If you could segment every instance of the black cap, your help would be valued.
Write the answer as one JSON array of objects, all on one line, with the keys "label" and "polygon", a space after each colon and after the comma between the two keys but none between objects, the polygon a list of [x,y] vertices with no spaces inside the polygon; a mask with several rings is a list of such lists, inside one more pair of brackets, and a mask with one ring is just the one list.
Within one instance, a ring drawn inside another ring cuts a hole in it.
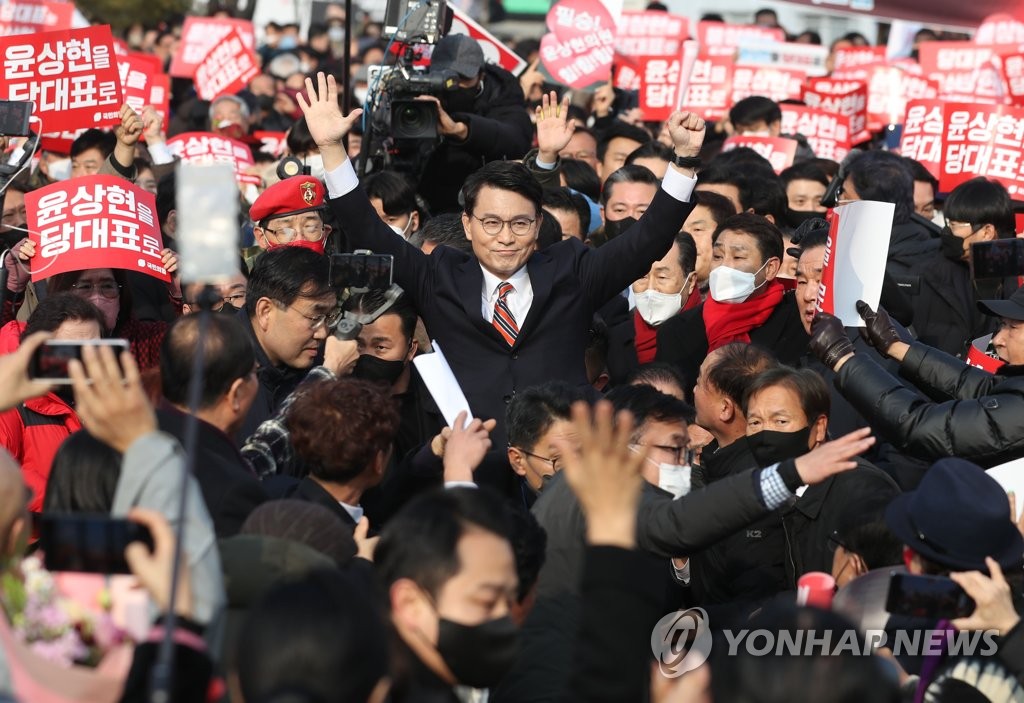
[{"label": "black cap", "polygon": [[466,35],[456,34],[451,34],[442,38],[435,47],[431,56],[431,70],[453,70],[463,78],[468,79],[477,77],[484,66],[484,55],[480,44],[473,38]]},{"label": "black cap", "polygon": [[1024,321],[1024,288],[1019,288],[1006,300],[986,300],[978,301],[977,305],[980,310],[987,315],[1018,321]]}]

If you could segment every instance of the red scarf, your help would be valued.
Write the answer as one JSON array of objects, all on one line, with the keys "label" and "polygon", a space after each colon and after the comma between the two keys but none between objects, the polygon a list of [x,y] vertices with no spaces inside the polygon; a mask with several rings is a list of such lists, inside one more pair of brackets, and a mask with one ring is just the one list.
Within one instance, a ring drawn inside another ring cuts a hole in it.
[{"label": "red scarf", "polygon": [[740,303],[719,303],[709,296],[704,304],[703,314],[708,342],[708,353],[730,342],[750,342],[749,331],[763,325],[782,300],[785,289],[780,282],[772,280],[763,294]]},{"label": "red scarf", "polygon": [[[634,310],[634,321],[635,335],[634,340],[638,363],[645,364],[655,361],[658,328],[650,325],[644,321],[638,311]],[[685,311],[698,306],[701,302],[701,296],[697,286],[694,286],[681,311]]]}]

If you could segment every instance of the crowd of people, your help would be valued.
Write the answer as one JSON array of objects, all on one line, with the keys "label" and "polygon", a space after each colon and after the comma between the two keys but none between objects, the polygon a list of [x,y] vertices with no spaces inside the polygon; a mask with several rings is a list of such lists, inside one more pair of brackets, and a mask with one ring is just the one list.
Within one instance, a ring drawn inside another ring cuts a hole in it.
[{"label": "crowd of people", "polygon": [[[367,67],[394,60],[377,24],[357,21],[350,66],[342,66],[343,20],[336,11],[301,38],[296,26],[266,26],[259,73],[243,91],[202,102],[186,79],[173,79],[169,130],[155,110],[123,107],[115,130],[85,129],[65,154],[42,151],[38,163],[5,186],[1,237],[6,275],[0,315],[0,547],[4,555],[1,696],[28,701],[22,646],[54,641],[26,626],[9,584],[29,581],[41,516],[104,515],[139,521],[153,534],[153,549],[134,542],[124,554],[136,587],[148,594],[149,614],[111,700],[151,700],[151,682],[166,672],[158,643],[172,622],[174,663],[167,700],[324,703],[452,701],[992,701],[1023,700],[1024,519],[989,470],[1024,457],[1024,294],[1017,277],[982,279],[972,275],[973,244],[1016,237],[1015,203],[1003,185],[979,176],[945,194],[922,164],[867,141],[843,165],[817,157],[803,139],[794,164],[779,174],[752,149],[720,150],[729,134],[780,134],[780,105],[761,95],[740,100],[716,123],[684,110],[652,124],[608,87],[564,97],[536,68],[538,41],[514,42],[531,68],[518,77],[487,61],[475,39],[449,34],[435,45],[429,71],[453,71],[458,86],[435,98],[438,138],[420,158],[371,169],[363,131],[374,103]],[[169,284],[141,272],[95,267],[32,280],[40,246],[25,196],[54,182],[113,175],[154,193]],[[190,130],[216,133],[251,144],[259,186],[240,186],[238,271],[213,283],[180,281],[181,185],[167,138]],[[818,307],[833,204],[823,199],[840,179],[839,203],[867,200],[894,204],[879,304],[857,303],[864,327],[850,327]],[[874,650],[865,644],[867,613],[887,610],[873,583],[893,572],[927,577],[969,595],[970,608],[952,615],[891,612],[886,632],[995,632],[995,652]],[[730,633],[740,631],[852,633],[856,647],[796,655],[736,649]],[[332,276],[331,255],[365,250],[391,256],[393,286],[357,290]],[[32,361],[49,341],[86,341],[126,339],[127,351],[87,344],[69,366],[70,383],[50,385],[31,376]],[[659,619],[697,610],[712,646],[707,664],[674,669],[702,638],[658,641]],[[440,348],[469,406],[455,417],[413,361]],[[128,45],[169,62],[180,38],[181,23],[127,31]],[[305,170],[287,177],[252,135],[267,129],[287,131],[287,151]],[[826,575],[835,610],[796,604],[807,574]],[[979,338],[998,369],[991,373],[966,362]],[[867,42],[848,34],[832,48]],[[338,331],[355,320],[357,339]]]}]

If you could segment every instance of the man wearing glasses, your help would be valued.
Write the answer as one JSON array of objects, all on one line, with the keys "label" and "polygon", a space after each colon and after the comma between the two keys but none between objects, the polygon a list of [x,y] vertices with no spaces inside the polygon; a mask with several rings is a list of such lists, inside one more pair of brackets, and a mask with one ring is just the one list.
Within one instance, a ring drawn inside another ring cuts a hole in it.
[{"label": "man wearing glasses", "polygon": [[324,187],[320,180],[307,175],[302,175],[286,179],[271,186],[260,195],[250,209],[250,218],[254,224],[254,236],[259,249],[270,250],[286,246],[306,248],[323,255],[327,238],[332,228],[324,224],[322,216],[325,192]]}]

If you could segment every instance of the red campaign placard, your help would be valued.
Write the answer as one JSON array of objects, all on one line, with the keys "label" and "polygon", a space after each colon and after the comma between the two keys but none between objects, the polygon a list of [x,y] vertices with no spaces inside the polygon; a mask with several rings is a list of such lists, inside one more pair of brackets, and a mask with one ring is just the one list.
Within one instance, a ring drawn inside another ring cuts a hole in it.
[{"label": "red campaign placard", "polygon": [[234,94],[245,88],[249,81],[259,73],[258,61],[252,49],[246,47],[236,30],[232,30],[220,42],[216,43],[196,68],[194,79],[197,95],[204,100],[211,100],[223,94]]},{"label": "red campaign placard", "polygon": [[549,32],[542,37],[540,51],[542,69],[556,82],[571,88],[582,89],[591,87],[610,79],[615,43],[614,21],[607,7],[599,0],[559,0],[548,12],[546,22]]},{"label": "red campaign placard", "polygon": [[804,81],[808,78],[806,72],[800,70],[779,68],[768,66],[758,66],[736,65],[733,72],[731,92],[731,104],[750,96],[757,95],[768,97],[776,102],[789,99],[801,99]]},{"label": "red campaign placard", "polygon": [[937,180],[941,174],[942,146],[945,129],[944,118],[945,103],[937,100],[918,100],[908,102],[899,150],[901,155],[919,161]]},{"label": "red campaign placard", "polygon": [[987,351],[993,335],[989,334],[973,340],[967,355],[964,361],[969,365],[994,374],[1000,368],[1007,363],[996,356],[990,355]]},{"label": "red campaign placard", "polygon": [[831,77],[835,79],[846,80],[868,81],[870,74],[869,67],[878,64],[886,64],[886,46],[876,47],[854,47],[837,49],[834,54],[834,64]]},{"label": "red campaign placard", "polygon": [[781,130],[783,134],[798,134],[806,137],[812,149],[817,157],[831,159],[835,161],[842,161],[851,149],[849,118],[835,113],[800,105],[782,104],[780,108],[782,112]]},{"label": "red campaign placard", "polygon": [[486,61],[497,64],[515,75],[519,75],[527,67],[528,63],[462,10],[452,4],[447,6],[452,15],[452,24],[448,34],[465,34],[477,40],[481,47]]},{"label": "red campaign placard", "polygon": [[132,107],[137,113],[141,113],[142,108],[149,103],[151,92],[151,81],[153,76],[162,72],[162,66],[158,57],[150,55],[133,52],[126,56],[118,56],[117,61],[120,78],[124,92],[124,101]]},{"label": "red campaign placard", "polygon": [[925,42],[920,44],[919,51],[920,63],[924,75],[939,83],[939,98],[946,101],[969,102],[1002,102],[1002,83],[998,70],[992,62],[997,53],[993,45],[983,45],[968,41],[958,42]]},{"label": "red campaign placard", "polygon": [[731,89],[735,67],[732,57],[722,56],[699,56],[695,62],[683,103],[684,108],[697,113],[706,119],[716,120],[726,116],[731,105]]},{"label": "red campaign placard", "polygon": [[286,132],[267,131],[254,131],[253,137],[261,143],[260,151],[276,157],[282,156],[285,150],[287,134]]},{"label": "red campaign placard", "polygon": [[797,140],[780,137],[734,136],[724,140],[722,152],[730,151],[738,147],[744,147],[751,148],[769,161],[777,174],[784,170],[793,164],[798,145]]},{"label": "red campaign placard", "polygon": [[254,48],[255,42],[252,23],[246,20],[222,18],[211,18],[188,16],[185,20],[178,49],[173,58],[168,73],[173,77],[192,78],[198,66],[214,46],[233,30],[237,31],[244,45],[250,49]]},{"label": "red campaign placard", "polygon": [[119,177],[94,175],[56,183],[25,195],[30,237],[38,249],[32,263],[32,281],[38,281],[60,273],[96,268],[116,268],[142,272],[168,283],[170,277],[162,264],[161,251],[163,247],[160,228],[156,218],[155,196]]},{"label": "red campaign placard", "polygon": [[658,11],[629,11],[621,14],[617,28],[615,48],[618,54],[628,56],[675,57],[681,54],[682,44],[689,35],[689,21],[686,17]]},{"label": "red campaign placard", "polygon": [[986,17],[976,31],[972,39],[975,43],[992,45],[1001,44],[1024,44],[1024,21],[1005,13],[998,13]]},{"label": "red campaign placard", "polygon": [[898,123],[906,113],[908,100],[933,100],[939,98],[939,86],[936,82],[918,75],[911,75],[899,68],[890,66],[876,66],[871,68],[871,74],[868,89],[868,128],[872,131],[881,131],[886,125]]},{"label": "red campaign placard", "polygon": [[674,110],[678,109],[686,92],[698,49],[696,42],[685,42],[681,55],[674,57],[640,57],[640,105],[645,121],[662,121],[667,119]]},{"label": "red campaign placard", "polygon": [[1003,184],[1013,199],[1024,200],[1024,108],[972,103],[952,103],[945,106],[943,147],[940,178],[940,191],[947,192],[973,177],[982,176],[996,180]]},{"label": "red campaign placard", "polygon": [[741,42],[785,42],[785,33],[782,29],[762,27],[754,25],[738,25],[707,21],[700,21],[697,27],[697,39],[703,54],[711,56],[732,56]]},{"label": "red campaign placard", "polygon": [[22,0],[0,4],[0,36],[8,36],[71,29],[74,9],[74,5],[69,2],[54,2]]},{"label": "red campaign placard", "polygon": [[46,132],[72,130],[81,127],[103,127],[120,123],[119,110],[123,96],[112,46],[110,26],[95,26],[81,29],[0,38],[0,55],[2,59],[4,80],[0,86],[0,98],[17,101],[31,101],[35,103],[35,114],[41,121],[41,128]]},{"label": "red campaign placard", "polygon": [[169,114],[170,84],[171,79],[169,74],[161,73],[151,76],[149,100],[147,104],[151,105],[162,118],[163,128],[165,133],[169,125]]},{"label": "red campaign placard", "polygon": [[640,90],[641,86],[641,75],[638,61],[644,57],[638,57],[626,56],[616,53],[614,60],[614,68],[613,83],[614,87],[624,90]]},{"label": "red campaign placard", "polygon": [[[215,163],[228,163],[233,165],[238,181],[248,183],[253,179],[245,174],[246,169],[254,165],[251,149],[243,142],[211,133],[199,132],[191,132],[177,135],[167,141],[167,146],[172,153],[186,163],[206,164]],[[255,176],[255,183],[260,180]]]},{"label": "red campaign placard", "polygon": [[870,136],[867,130],[867,102],[868,86],[861,82],[837,81],[830,79],[815,79],[808,82],[803,93],[803,100],[808,106],[839,114],[848,117],[850,121],[851,143],[857,144],[867,140]]},{"label": "red campaign placard", "polygon": [[1011,53],[997,56],[997,63],[1004,86],[1006,98],[1014,105],[1024,105],[1024,54],[1018,53]]}]

